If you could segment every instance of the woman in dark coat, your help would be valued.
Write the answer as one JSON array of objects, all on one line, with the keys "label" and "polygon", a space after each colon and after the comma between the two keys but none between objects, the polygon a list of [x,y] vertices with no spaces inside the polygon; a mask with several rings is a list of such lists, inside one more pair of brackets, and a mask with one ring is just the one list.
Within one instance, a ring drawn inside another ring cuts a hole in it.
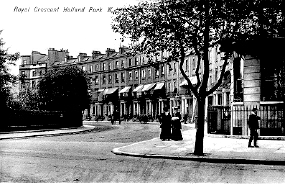
[{"label": "woman in dark coat", "polygon": [[172,119],[172,140],[179,141],[179,140],[183,140],[182,134],[181,131],[182,128],[181,123],[181,115],[179,111],[178,113],[178,107],[175,107],[174,109],[174,113]]},{"label": "woman in dark coat", "polygon": [[161,130],[160,139],[164,141],[166,140],[170,140],[171,138],[171,116],[169,110],[168,112],[168,107],[167,109],[165,106],[164,111],[161,115],[160,120],[160,126]]}]

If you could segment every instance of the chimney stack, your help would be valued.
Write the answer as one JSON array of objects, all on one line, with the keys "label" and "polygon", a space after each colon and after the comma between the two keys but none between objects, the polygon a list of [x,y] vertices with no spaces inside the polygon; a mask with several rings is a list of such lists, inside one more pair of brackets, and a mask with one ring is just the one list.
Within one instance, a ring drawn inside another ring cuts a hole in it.
[{"label": "chimney stack", "polygon": [[115,53],[115,49],[107,48],[106,53],[107,57],[114,53]]}]

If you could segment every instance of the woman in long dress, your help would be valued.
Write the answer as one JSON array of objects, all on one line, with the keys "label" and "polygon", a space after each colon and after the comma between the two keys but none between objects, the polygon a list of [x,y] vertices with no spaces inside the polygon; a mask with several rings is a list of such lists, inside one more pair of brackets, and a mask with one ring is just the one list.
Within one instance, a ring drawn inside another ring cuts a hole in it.
[{"label": "woman in long dress", "polygon": [[160,126],[161,130],[160,139],[164,141],[166,140],[170,140],[171,138],[171,118],[170,111],[169,113],[167,106],[166,108],[165,106],[164,111],[161,115],[160,120]]},{"label": "woman in long dress", "polygon": [[181,131],[182,128],[181,123],[181,115],[179,111],[178,113],[178,107],[175,107],[174,109],[174,113],[172,119],[172,140],[179,141],[179,140],[183,140],[182,134]]}]

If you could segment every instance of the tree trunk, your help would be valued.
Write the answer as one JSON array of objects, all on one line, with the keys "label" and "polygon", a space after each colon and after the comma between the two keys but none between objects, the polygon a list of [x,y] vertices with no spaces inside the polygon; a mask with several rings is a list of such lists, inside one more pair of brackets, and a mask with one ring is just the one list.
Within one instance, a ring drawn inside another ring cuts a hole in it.
[{"label": "tree trunk", "polygon": [[200,97],[197,99],[198,107],[198,114],[197,125],[196,136],[194,152],[195,155],[203,155],[203,146],[204,130],[204,126],[205,108],[205,97]]}]

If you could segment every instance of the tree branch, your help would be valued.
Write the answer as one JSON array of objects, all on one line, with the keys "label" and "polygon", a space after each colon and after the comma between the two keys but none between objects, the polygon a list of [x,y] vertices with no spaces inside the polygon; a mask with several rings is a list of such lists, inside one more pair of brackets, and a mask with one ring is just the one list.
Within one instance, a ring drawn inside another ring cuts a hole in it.
[{"label": "tree branch", "polygon": [[209,61],[208,54],[209,44],[210,34],[209,36],[210,28],[210,22],[209,13],[210,9],[209,6],[209,2],[206,0],[205,7],[205,28],[203,33],[204,39],[203,51],[203,55],[204,71],[203,78],[201,86],[199,90],[199,94],[203,96],[204,97],[207,87],[209,75]]},{"label": "tree branch", "polygon": [[[198,97],[198,93],[196,88],[194,87],[189,78],[185,73],[184,69],[183,71],[183,67],[185,56],[185,52],[182,41],[180,40],[182,39],[179,39],[180,53],[180,64],[179,66],[181,73],[186,80],[188,84],[189,87],[191,87],[187,89],[189,90],[190,89],[195,96],[196,97]],[[190,95],[190,90],[189,93]]]},{"label": "tree branch", "polygon": [[219,78],[216,84],[208,91],[206,91],[206,96],[210,95],[211,94],[221,85],[223,77],[224,77],[226,67],[228,63],[228,54],[226,54],[226,56],[225,60],[223,64],[222,70]]},{"label": "tree branch", "polygon": [[[195,72],[197,79],[197,84],[195,88],[197,90],[199,87],[201,83],[199,75],[199,71],[201,60],[201,54],[198,49],[198,44],[197,37],[195,37],[194,40],[194,46],[193,44],[195,52],[198,58],[197,65]],[[196,32],[197,34],[197,31]]]}]

